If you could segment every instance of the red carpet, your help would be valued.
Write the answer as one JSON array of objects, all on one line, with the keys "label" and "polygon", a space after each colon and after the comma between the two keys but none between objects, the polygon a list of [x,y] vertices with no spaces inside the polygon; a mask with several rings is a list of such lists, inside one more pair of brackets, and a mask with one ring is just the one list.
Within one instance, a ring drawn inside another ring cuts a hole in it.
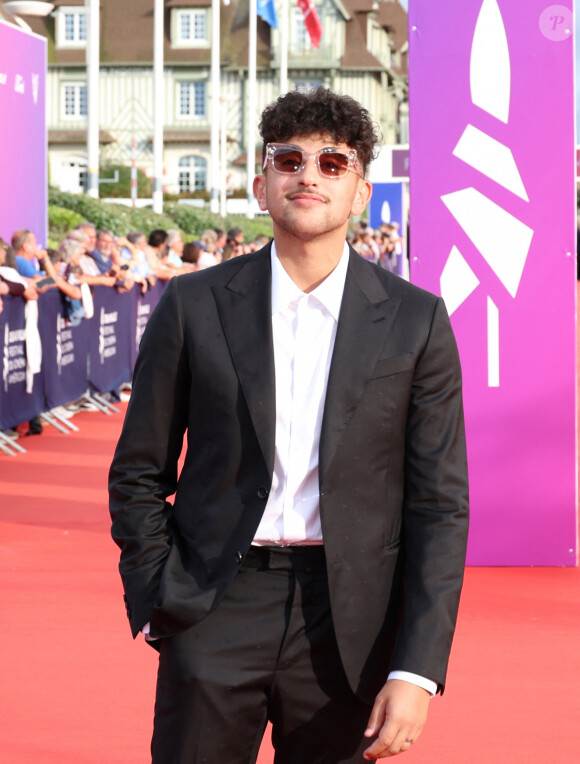
[{"label": "red carpet", "polygon": [[[47,428],[42,436],[22,439],[29,453],[12,458],[0,454],[0,637],[1,641],[0,762],[8,764],[98,764],[147,764],[157,655],[141,641],[132,642],[126,621],[117,571],[117,550],[109,536],[106,489],[106,474],[122,417],[83,412],[74,419],[82,431],[66,436]],[[571,764],[580,761],[580,569],[468,569],[446,695],[432,702],[429,723],[419,743],[400,760],[412,764],[440,762],[447,764]],[[271,746],[265,741],[259,764],[271,764]]]}]

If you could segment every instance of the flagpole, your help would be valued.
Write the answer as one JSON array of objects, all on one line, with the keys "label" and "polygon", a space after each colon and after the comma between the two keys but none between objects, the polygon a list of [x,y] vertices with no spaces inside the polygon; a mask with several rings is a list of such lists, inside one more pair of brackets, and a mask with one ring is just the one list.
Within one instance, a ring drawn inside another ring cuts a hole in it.
[{"label": "flagpole", "polygon": [[98,0],[85,0],[88,14],[88,41],[86,54],[87,66],[87,190],[87,195],[94,198],[99,198],[99,125],[100,121],[99,112],[99,74],[100,52],[100,8]]},{"label": "flagpole", "polygon": [[211,75],[211,126],[210,131],[211,178],[210,209],[211,213],[217,213],[219,209],[220,163],[220,62],[220,0],[212,0],[212,22]]},{"label": "flagpole", "polygon": [[226,200],[226,174],[227,170],[226,165],[226,126],[227,102],[224,98],[220,105],[220,151],[221,157],[220,168],[220,184],[219,207],[219,212],[222,218],[226,216],[227,211]]},{"label": "flagpole", "polygon": [[281,0],[281,7],[279,27],[280,61],[280,93],[285,94],[288,90],[288,57],[289,35],[289,15],[288,0]]},{"label": "flagpole", "polygon": [[246,190],[247,206],[247,217],[251,220],[254,216],[253,203],[254,199],[253,190],[253,183],[255,171],[255,135],[256,131],[257,87],[257,0],[250,0],[249,7],[249,43],[248,66],[247,123],[246,145],[247,149],[247,186]]},{"label": "flagpole", "polygon": [[154,63],[153,67],[154,89],[154,124],[153,147],[153,212],[162,213],[163,209],[163,187],[162,183],[163,167],[163,138],[164,116],[164,53],[163,49],[164,35],[164,5],[163,0],[154,0]]}]

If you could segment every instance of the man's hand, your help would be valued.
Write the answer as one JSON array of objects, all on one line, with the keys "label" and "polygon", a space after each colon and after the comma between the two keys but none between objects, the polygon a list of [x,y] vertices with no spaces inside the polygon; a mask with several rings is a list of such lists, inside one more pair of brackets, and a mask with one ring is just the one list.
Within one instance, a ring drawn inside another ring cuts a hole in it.
[{"label": "man's hand", "polygon": [[421,687],[402,680],[392,679],[387,682],[377,696],[369,720],[365,736],[378,738],[364,751],[364,759],[371,760],[393,756],[408,750],[418,738],[426,721],[430,698],[429,693]]}]

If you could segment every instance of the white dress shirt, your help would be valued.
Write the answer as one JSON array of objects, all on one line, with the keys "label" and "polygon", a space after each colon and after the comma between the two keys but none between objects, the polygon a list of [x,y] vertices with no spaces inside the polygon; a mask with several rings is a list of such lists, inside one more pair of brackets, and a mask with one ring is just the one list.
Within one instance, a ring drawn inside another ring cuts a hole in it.
[{"label": "white dress shirt", "polygon": [[272,320],[275,372],[276,413],[275,458],[272,484],[267,504],[254,540],[257,545],[294,545],[323,544],[319,508],[318,454],[323,410],[330,367],[348,264],[349,251],[346,243],[339,263],[327,278],[309,294],[302,292],[284,269],[272,243]]}]

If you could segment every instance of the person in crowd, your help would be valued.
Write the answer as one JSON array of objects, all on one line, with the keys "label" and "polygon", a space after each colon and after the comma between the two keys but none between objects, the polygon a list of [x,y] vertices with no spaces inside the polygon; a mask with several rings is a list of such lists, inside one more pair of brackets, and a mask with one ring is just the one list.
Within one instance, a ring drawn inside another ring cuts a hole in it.
[{"label": "person in crowd", "polygon": [[3,289],[3,293],[11,296],[21,297],[26,300],[38,301],[38,292],[34,281],[30,281],[21,276],[15,267],[15,259],[13,251],[11,253],[14,265],[10,266],[8,260],[10,249],[7,243],[0,237],[0,279],[4,285]]},{"label": "person in crowd", "polygon": [[88,254],[93,259],[96,264],[98,269],[101,274],[109,274],[115,265],[119,265],[115,258],[115,238],[112,232],[102,229],[97,232],[95,246]]},{"label": "person in crowd", "polygon": [[169,267],[173,267],[179,269],[183,267],[183,263],[182,256],[184,245],[183,239],[180,231],[176,229],[168,229],[167,245],[168,249],[165,262]]},{"label": "person in crowd", "polygon": [[40,263],[44,258],[46,251],[38,247],[35,234],[30,229],[18,229],[13,233],[11,243],[15,254],[17,271],[23,276],[30,279],[39,280],[43,277],[43,273],[40,267]]},{"label": "person in crowd", "polygon": [[96,228],[94,224],[88,221],[83,221],[77,225],[75,230],[81,231],[87,236],[88,242],[86,250],[88,255],[95,249],[97,242],[97,233]]},{"label": "person in crowd", "polygon": [[80,242],[73,239],[65,238],[61,243],[58,250],[59,260],[59,265],[58,269],[53,266],[54,274],[51,274],[55,281],[56,285],[65,296],[75,300],[80,300],[82,296],[81,291],[81,284],[85,283],[89,284],[91,277],[84,274],[80,265],[84,252],[84,245]]},{"label": "person in crowd", "polygon": [[264,234],[258,234],[254,240],[255,249],[256,251],[262,248],[271,242],[271,237]]},{"label": "person in crowd", "polygon": [[126,257],[129,253],[131,273],[142,282],[142,291],[144,279],[149,287],[154,286],[157,280],[154,272],[146,259],[147,238],[143,232],[139,231],[133,231],[126,236],[128,244],[121,250],[122,257]]},{"label": "person in crowd", "polygon": [[94,250],[89,254],[95,261],[101,273],[114,276],[116,280],[115,287],[119,292],[127,292],[131,290],[137,280],[130,271],[130,265],[122,256],[121,251],[123,247],[132,247],[125,237],[118,239],[111,231],[105,230],[101,230],[97,232],[97,244]]},{"label": "person in crowd", "polygon": [[198,260],[198,268],[203,269],[216,265],[222,258],[222,253],[218,253],[217,248],[217,243],[218,239],[217,234],[213,229],[207,229],[202,232],[199,241],[199,245],[202,251]]},{"label": "person in crowd", "polygon": [[369,237],[368,231],[365,229],[361,230],[355,230],[352,245],[356,252],[366,260],[373,263],[377,262],[375,253],[370,246],[368,241]]},{"label": "person in crowd", "polygon": [[146,293],[150,285],[156,283],[156,278],[146,260],[144,251],[137,246],[127,237],[117,237],[115,241],[115,252],[116,264],[113,269],[119,279],[121,277],[131,280],[139,286],[142,294]]},{"label": "person in crowd", "polygon": [[218,227],[213,229],[215,232],[217,237],[216,244],[216,252],[223,253],[224,248],[227,243],[227,235],[224,229]]},{"label": "person in crowd", "polygon": [[234,249],[231,244],[227,243],[226,244],[223,249],[222,254],[222,262],[224,262],[234,257]]},{"label": "person in crowd", "polygon": [[83,251],[78,264],[78,268],[84,277],[84,282],[91,286],[103,286],[112,287],[116,285],[117,281],[117,276],[106,273],[101,273],[94,259],[88,253],[90,250],[92,240],[86,231],[91,229],[82,229],[77,227],[68,233],[64,240],[71,240],[81,244]]},{"label": "person in crowd", "polygon": [[193,270],[198,270],[198,262],[202,251],[198,244],[192,241],[185,244],[182,257],[184,264],[191,266]]},{"label": "person in crowd", "polygon": [[[350,216],[363,214],[373,190],[365,176],[379,138],[370,114],[351,98],[320,89],[286,93],[262,112],[263,172],[254,179],[254,192],[261,210],[269,212],[273,222],[274,242],[261,250],[170,282],[145,330],[134,375],[132,396],[111,468],[109,486],[113,537],[121,550],[120,568],[132,634],[143,632],[160,653],[152,749],[153,763],[254,762],[266,724],[270,719],[276,762],[343,764],[388,757],[407,751],[422,733],[432,695],[443,690],[464,572],[468,519],[468,491],[459,356],[443,300],[364,260],[345,243]],[[186,432],[185,463],[178,468]]]},{"label": "person in crowd", "polygon": [[227,243],[231,244],[234,249],[238,246],[243,245],[245,241],[245,237],[243,232],[241,228],[237,227],[233,227],[228,230],[227,237]]},{"label": "person in crowd", "polygon": [[245,240],[245,236],[241,228],[236,227],[229,229],[227,237],[228,259],[244,254],[245,254],[245,248],[244,244]]},{"label": "person in crowd", "polygon": [[162,229],[153,229],[149,235],[147,246],[145,253],[146,260],[156,277],[158,279],[166,281],[177,275],[177,270],[166,265],[165,260],[168,250],[167,239],[168,241],[168,232]]}]

